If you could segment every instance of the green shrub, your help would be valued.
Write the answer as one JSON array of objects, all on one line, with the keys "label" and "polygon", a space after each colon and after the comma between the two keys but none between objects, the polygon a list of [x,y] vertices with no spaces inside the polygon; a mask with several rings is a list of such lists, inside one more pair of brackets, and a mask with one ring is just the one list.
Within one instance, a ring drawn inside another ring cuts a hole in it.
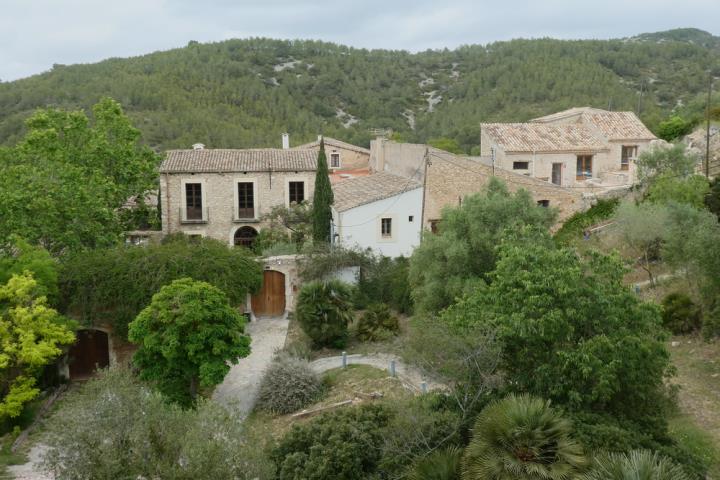
[{"label": "green shrub", "polygon": [[381,430],[387,424],[390,417],[388,411],[379,405],[371,405],[328,413],[304,424],[296,425],[283,437],[271,453],[271,459],[276,463],[278,480],[355,480],[366,479],[375,473],[381,452],[380,448],[373,448],[382,442]]},{"label": "green shrub", "polygon": [[684,334],[693,332],[699,329],[702,323],[702,313],[700,307],[694,303],[688,295],[678,292],[674,292],[667,295],[662,302],[663,309],[662,313],[663,325],[674,334]]},{"label": "green shrub", "polygon": [[314,347],[327,347],[340,348],[345,345],[348,335],[348,325],[352,316],[352,291],[349,285],[336,280],[316,281],[305,284],[299,294],[296,310],[298,320],[303,330],[312,340]]},{"label": "green shrub", "polygon": [[139,248],[123,246],[85,251],[63,257],[60,275],[60,296],[61,310],[86,323],[107,322],[112,324],[116,333],[126,339],[128,325],[150,302],[152,297],[162,287],[177,279],[185,277],[207,282],[224,291],[234,306],[247,301],[247,294],[256,292],[262,284],[262,268],[247,248],[231,248],[225,243],[210,238],[192,239],[180,233],[166,236],[161,244],[152,244]]},{"label": "green shrub", "polygon": [[584,230],[613,216],[619,204],[619,199],[609,199],[607,200],[600,200],[588,210],[584,212],[580,212],[573,215],[563,223],[562,227],[554,235],[555,240],[561,244],[567,244],[576,239],[581,238]]},{"label": "green shrub", "polygon": [[311,368],[307,361],[281,353],[274,358],[273,362],[265,372],[259,391],[257,402],[257,408],[277,414],[285,414],[295,412],[319,399],[323,392],[322,384],[318,376]]},{"label": "green shrub", "polygon": [[612,453],[599,456],[595,458],[591,471],[581,477],[581,480],[612,480],[641,479],[664,480],[687,480],[691,478],[686,475],[682,468],[671,461],[655,452],[644,450],[636,450],[625,454]]},{"label": "green shrub", "polygon": [[716,337],[720,337],[720,304],[705,314],[703,319],[702,330],[702,335],[707,339],[715,338]]},{"label": "green shrub", "polygon": [[366,308],[376,302],[385,303],[400,313],[408,314],[412,312],[413,305],[408,275],[409,265],[409,259],[401,256],[396,258],[370,256],[365,264],[361,266],[355,303],[357,308]]},{"label": "green shrub", "polygon": [[435,451],[429,455],[417,461],[406,477],[409,480],[460,480],[460,464],[462,456],[462,449],[456,446],[444,449]]},{"label": "green shrub", "polygon": [[419,396],[395,405],[394,412],[388,424],[383,430],[382,458],[379,464],[379,470],[385,478],[401,478],[403,474],[408,472],[419,460],[428,456],[431,452],[448,447],[461,444],[462,440],[459,433],[462,422],[460,413],[450,409],[455,405],[447,407],[442,402],[448,398],[443,394],[430,394]]},{"label": "green shrub", "polygon": [[50,448],[44,458],[45,466],[53,472],[52,478],[59,480],[90,479],[174,479],[179,480],[204,479],[237,479],[268,478],[262,459],[249,454],[242,422],[235,414],[215,402],[200,402],[196,409],[183,409],[166,401],[163,397],[135,379],[130,371],[119,369],[108,369],[89,381],[70,390],[58,405],[58,409],[46,423],[43,442]]},{"label": "green shrub", "polygon": [[495,402],[485,408],[478,418],[473,431],[473,437],[466,449],[462,462],[462,475],[464,479],[480,479],[564,480],[571,478],[585,468],[587,461],[581,446],[572,438],[572,424],[551,408],[549,402],[526,395],[518,396],[512,395],[501,401]]},{"label": "green shrub", "polygon": [[388,306],[384,304],[375,304],[370,306],[366,312],[361,317],[358,323],[357,331],[359,339],[363,341],[376,341],[386,339],[398,334],[399,328],[399,323],[397,317],[393,315]]}]

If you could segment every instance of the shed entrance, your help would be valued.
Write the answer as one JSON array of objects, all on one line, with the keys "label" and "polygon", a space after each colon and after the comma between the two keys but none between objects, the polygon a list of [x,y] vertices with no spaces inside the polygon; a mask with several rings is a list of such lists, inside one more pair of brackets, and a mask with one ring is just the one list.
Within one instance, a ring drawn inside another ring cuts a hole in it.
[{"label": "shed entrance", "polygon": [[279,316],[283,314],[285,310],[285,275],[281,272],[270,270],[264,270],[263,283],[260,292],[251,297],[251,305],[253,313],[258,317],[265,316]]}]

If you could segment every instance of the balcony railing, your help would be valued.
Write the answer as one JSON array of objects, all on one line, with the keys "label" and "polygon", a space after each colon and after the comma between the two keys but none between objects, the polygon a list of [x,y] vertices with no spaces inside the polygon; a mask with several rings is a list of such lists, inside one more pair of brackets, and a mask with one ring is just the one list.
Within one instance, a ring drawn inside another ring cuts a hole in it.
[{"label": "balcony railing", "polygon": [[180,223],[207,223],[209,220],[209,211],[208,207],[180,207]]}]

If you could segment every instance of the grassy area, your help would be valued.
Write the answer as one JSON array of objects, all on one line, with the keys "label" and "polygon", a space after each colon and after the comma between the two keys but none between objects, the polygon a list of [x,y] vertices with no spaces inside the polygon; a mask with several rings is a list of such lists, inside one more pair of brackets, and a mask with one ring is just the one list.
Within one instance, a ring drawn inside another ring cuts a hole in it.
[{"label": "grassy area", "polygon": [[673,436],[690,449],[704,458],[712,465],[709,478],[720,479],[720,342],[706,342],[696,336],[679,336],[673,338],[670,349],[674,364],[677,369],[677,375],[673,382],[680,386],[678,397],[681,414],[672,419],[670,426]]},{"label": "grassy area", "polygon": [[[307,407],[306,411],[326,407],[339,402],[351,399],[357,399],[352,405],[357,405],[370,402],[391,401],[409,398],[414,394],[405,388],[397,378],[389,377],[387,372],[370,366],[362,365],[350,365],[344,369],[340,368],[331,370],[324,374],[323,380],[329,388],[323,399]],[[295,424],[309,421],[312,417],[293,418],[292,414],[275,416],[264,412],[255,411],[248,418],[246,424],[253,438],[261,439],[267,444],[274,439],[278,439]],[[376,392],[381,393],[383,398],[375,400],[369,399],[366,395]],[[348,406],[338,408],[353,408]]]}]

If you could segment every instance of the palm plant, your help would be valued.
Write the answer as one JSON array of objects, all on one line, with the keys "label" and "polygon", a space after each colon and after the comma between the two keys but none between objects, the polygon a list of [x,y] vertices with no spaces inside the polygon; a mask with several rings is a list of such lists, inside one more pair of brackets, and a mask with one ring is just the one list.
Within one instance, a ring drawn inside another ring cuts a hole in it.
[{"label": "palm plant", "polygon": [[407,476],[407,480],[460,480],[460,464],[462,456],[462,450],[458,447],[454,446],[441,450],[437,450],[416,462]]},{"label": "palm plant", "polygon": [[352,317],[352,305],[351,301],[352,291],[350,286],[338,280],[331,280],[327,281],[315,281],[305,284],[299,294],[296,310],[297,318],[303,330],[311,339],[315,347],[333,347],[338,348],[344,346],[348,335],[348,325]]},{"label": "palm plant", "polygon": [[690,480],[682,468],[671,461],[655,452],[644,450],[635,450],[625,454],[612,453],[596,457],[590,472],[582,476],[580,480]]},{"label": "palm plant", "polygon": [[479,416],[473,430],[473,437],[466,450],[462,460],[462,480],[559,480],[572,479],[585,468],[587,461],[580,446],[571,436],[572,428],[571,423],[562,417],[550,407],[550,402],[527,395],[518,396],[512,395],[502,400],[494,402],[484,409]]}]

